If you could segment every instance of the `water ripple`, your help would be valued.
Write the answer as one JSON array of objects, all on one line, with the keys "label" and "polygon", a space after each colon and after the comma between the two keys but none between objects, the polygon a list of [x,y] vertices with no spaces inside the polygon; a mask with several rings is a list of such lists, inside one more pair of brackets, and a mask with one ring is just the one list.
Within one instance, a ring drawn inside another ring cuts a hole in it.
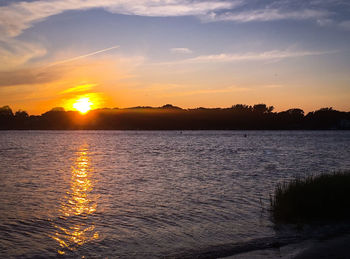
[{"label": "water ripple", "polygon": [[102,257],[123,258],[209,258],[251,249],[268,247],[275,242],[291,242],[302,237],[294,237],[295,232],[275,230],[268,214],[269,195],[277,183],[297,176],[350,168],[350,132],[306,132],[276,132],[202,131],[198,132],[186,131],[181,134],[177,132],[161,132],[75,131],[71,132],[39,131],[3,132],[0,136],[0,257],[47,258],[59,256],[69,258],[83,257],[92,258]]}]

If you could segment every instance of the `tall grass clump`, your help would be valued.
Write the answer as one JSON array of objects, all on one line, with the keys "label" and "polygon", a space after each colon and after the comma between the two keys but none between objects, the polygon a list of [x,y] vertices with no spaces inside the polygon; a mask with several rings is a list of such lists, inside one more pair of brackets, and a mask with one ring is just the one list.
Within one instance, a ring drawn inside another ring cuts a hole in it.
[{"label": "tall grass clump", "polygon": [[350,172],[336,172],[334,173],[295,179],[290,182],[277,185],[274,195],[271,198],[271,210],[272,216],[275,222],[284,223],[308,223],[320,221],[333,221],[350,219]]}]

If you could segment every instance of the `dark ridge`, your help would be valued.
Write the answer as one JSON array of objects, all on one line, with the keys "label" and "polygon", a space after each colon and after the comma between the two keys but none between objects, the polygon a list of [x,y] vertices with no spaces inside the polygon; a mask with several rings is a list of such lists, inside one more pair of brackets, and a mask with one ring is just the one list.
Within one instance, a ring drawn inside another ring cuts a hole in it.
[{"label": "dark ridge", "polygon": [[38,116],[30,115],[25,111],[20,110],[14,113],[9,106],[0,107],[0,130],[331,130],[350,130],[350,112],[345,112],[334,110],[331,108],[323,108],[305,115],[303,110],[295,108],[280,112],[273,112],[274,107],[263,104],[258,104],[251,106],[240,104],[234,105],[228,108],[205,108],[201,107],[193,109],[185,109],[169,104],[159,107],[142,106],[123,109],[117,108],[104,108],[93,110],[84,115],[76,111],[66,111],[61,107],[57,107]]}]

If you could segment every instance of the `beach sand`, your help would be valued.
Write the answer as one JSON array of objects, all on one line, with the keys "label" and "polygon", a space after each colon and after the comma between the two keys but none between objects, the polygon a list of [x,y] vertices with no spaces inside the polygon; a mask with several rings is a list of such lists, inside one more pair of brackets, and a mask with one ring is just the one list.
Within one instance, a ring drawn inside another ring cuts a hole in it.
[{"label": "beach sand", "polygon": [[338,237],[322,240],[310,240],[304,241],[300,243],[292,244],[273,249],[256,250],[251,252],[243,253],[227,257],[224,259],[239,259],[250,258],[254,259],[261,258],[273,259],[277,258],[300,259],[317,259],[321,258],[342,259],[346,259],[350,258],[350,234],[345,236]]},{"label": "beach sand", "polygon": [[293,258],[299,259],[310,258],[314,259],[319,258],[332,258],[337,259],[350,258],[350,235],[346,235],[346,236],[339,237],[331,239],[326,240],[322,240],[314,243],[309,249],[307,249],[295,257]]}]

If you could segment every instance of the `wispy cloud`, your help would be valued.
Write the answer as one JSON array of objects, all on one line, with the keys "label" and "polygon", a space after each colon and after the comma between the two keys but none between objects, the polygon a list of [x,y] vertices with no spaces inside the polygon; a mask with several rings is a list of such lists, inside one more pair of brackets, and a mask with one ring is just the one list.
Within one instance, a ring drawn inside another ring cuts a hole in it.
[{"label": "wispy cloud", "polygon": [[350,20],[346,20],[348,21],[344,21],[340,23],[339,22],[339,27],[345,30],[349,30],[350,32]]},{"label": "wispy cloud", "polygon": [[83,85],[78,85],[64,90],[59,93],[63,94],[79,92],[84,92],[90,90],[94,87],[98,85],[96,84],[81,84]]},{"label": "wispy cloud", "polygon": [[27,84],[28,85],[43,84],[51,82],[58,79],[62,72],[56,69],[52,69],[43,71],[37,68],[23,68],[21,69],[16,69],[9,71],[0,71],[0,87],[5,86],[14,86]]},{"label": "wispy cloud", "polygon": [[262,87],[270,89],[282,88],[285,86],[278,84],[269,84],[271,85],[266,85],[262,86]]},{"label": "wispy cloud", "polygon": [[217,94],[234,93],[243,92],[247,92],[252,90],[249,88],[243,87],[231,86],[229,87],[220,88],[204,89],[199,89],[187,91],[183,91],[169,92],[162,94],[159,95],[162,97],[179,97],[196,95],[200,95]]},{"label": "wispy cloud", "polygon": [[109,12],[119,14],[158,17],[191,16],[201,17],[205,21],[219,21],[248,22],[260,21],[261,22],[281,20],[306,20],[325,21],[334,14],[334,6],[349,6],[348,1],[338,0],[315,0],[311,1],[297,0],[280,0],[264,1],[257,3],[251,0],[173,0],[95,0],[38,0],[28,2],[24,1],[11,3],[11,4],[0,6],[0,34],[12,37],[19,35],[24,30],[31,27],[36,23],[44,20],[51,16],[56,15],[71,10],[103,9]]},{"label": "wispy cloud", "polygon": [[227,12],[219,14],[212,13],[207,17],[207,21],[231,21],[243,23],[250,22],[263,22],[281,20],[318,20],[323,19],[329,16],[329,12],[325,10],[316,10],[306,9],[295,11],[275,9],[262,9],[258,10],[253,10],[238,12]]},{"label": "wispy cloud", "polygon": [[321,55],[336,53],[338,51],[301,51],[283,50],[285,51],[277,50],[269,51],[258,53],[245,53],[239,54],[225,53],[210,55],[203,55],[192,58],[171,62],[160,63],[162,64],[166,64],[170,65],[174,64],[199,63],[208,63],[231,62],[256,61],[264,61],[279,60],[283,59],[301,57]]},{"label": "wispy cloud", "polygon": [[0,39],[0,70],[9,70],[21,65],[34,58],[37,58],[46,55],[46,49],[38,44],[21,41],[14,39],[9,38]]},{"label": "wispy cloud", "polygon": [[33,92],[38,86],[43,87],[50,84],[55,85],[59,85],[60,89],[57,91],[63,93],[76,92],[88,90],[89,87],[94,87],[103,83],[101,82],[114,82],[133,77],[134,68],[141,64],[143,61],[143,57],[113,57],[113,59],[106,57],[103,59],[96,60],[87,58],[87,60],[78,60],[73,64],[66,62],[53,66],[42,66],[38,65],[26,66],[21,66],[12,70],[0,71],[0,87],[11,87],[27,85],[32,87]]},{"label": "wispy cloud", "polygon": [[51,16],[56,15],[69,10],[83,10],[101,8],[113,13],[130,15],[153,16],[164,17],[173,16],[203,15],[218,10],[231,9],[242,1],[232,1],[230,2],[222,0],[206,1],[180,0],[121,0],[117,1],[113,0],[57,0],[47,1],[41,0],[29,2],[18,2],[5,6],[0,6],[0,34],[12,37],[21,34],[22,31],[30,27],[37,22],[42,21]]},{"label": "wispy cloud", "polygon": [[329,25],[334,22],[337,23],[341,17],[339,14],[343,12],[348,12],[350,4],[348,0],[280,0],[258,1],[245,0],[240,7],[232,10],[214,11],[207,15],[200,17],[206,22],[229,21],[238,23],[259,22],[267,22],[285,20],[308,21],[312,21],[321,26]]},{"label": "wispy cloud", "polygon": [[191,54],[193,51],[187,48],[171,48],[170,51],[174,53],[183,54]]},{"label": "wispy cloud", "polygon": [[[48,17],[62,13],[69,10],[84,10],[100,8],[112,13],[131,15],[166,17],[167,16],[196,16],[208,22],[229,21],[237,23],[262,22],[284,20],[312,20],[323,26],[333,24],[345,30],[350,30],[350,21],[334,22],[333,17],[335,10],[327,7],[336,7],[349,6],[349,2],[345,0],[314,0],[310,1],[298,0],[272,0],[257,4],[252,0],[155,0],[72,0],[38,0],[36,1],[8,1],[9,5],[4,4],[0,6],[0,56],[0,70],[11,70],[45,55],[47,51],[43,46],[37,43],[24,42],[15,37],[19,35],[26,29],[41,21],[45,21]],[[197,62],[207,60],[245,60],[250,59],[254,57],[226,54],[203,56],[191,60],[188,62]],[[55,65],[79,59],[118,48],[114,47],[53,63],[50,65]],[[180,54],[188,54],[193,53],[190,49],[179,47],[169,51]],[[257,59],[263,59],[260,55]]]}]

